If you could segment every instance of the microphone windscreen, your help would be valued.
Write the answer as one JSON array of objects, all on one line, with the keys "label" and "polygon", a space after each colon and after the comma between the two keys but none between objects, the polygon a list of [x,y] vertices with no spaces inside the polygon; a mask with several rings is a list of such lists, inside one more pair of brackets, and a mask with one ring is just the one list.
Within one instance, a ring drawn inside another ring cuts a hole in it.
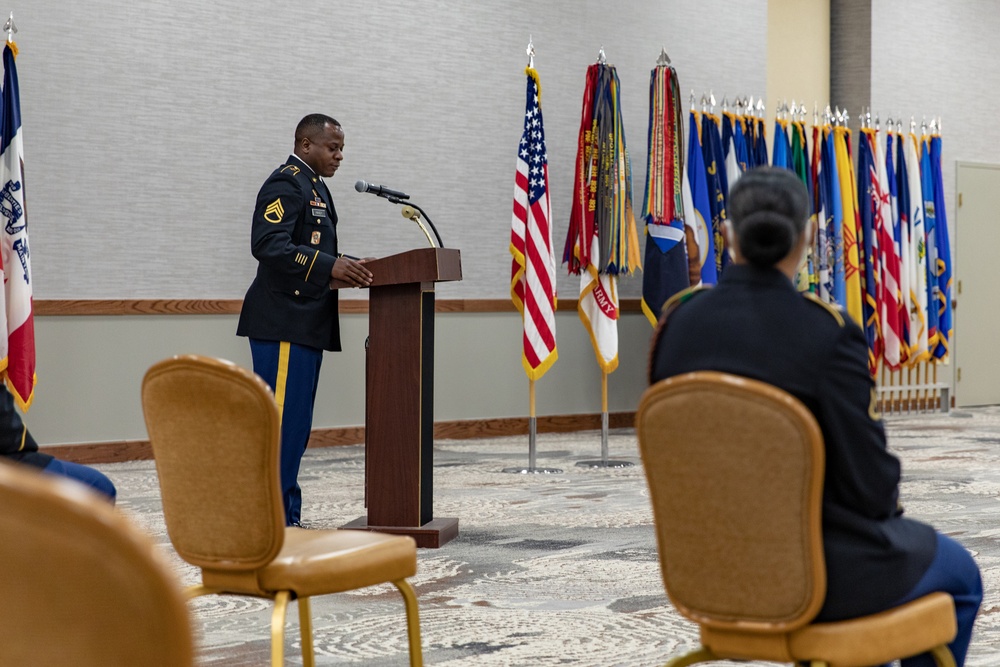
[{"label": "microphone windscreen", "polygon": [[355,184],[355,190],[362,193],[365,192],[367,187],[367,183],[363,180],[358,180]]}]

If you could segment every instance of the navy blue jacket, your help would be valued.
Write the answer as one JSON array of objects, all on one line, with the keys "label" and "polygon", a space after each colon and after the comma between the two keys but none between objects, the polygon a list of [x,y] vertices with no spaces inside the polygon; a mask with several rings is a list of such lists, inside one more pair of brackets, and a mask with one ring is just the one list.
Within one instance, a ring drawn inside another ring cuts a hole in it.
[{"label": "navy blue jacket", "polygon": [[337,351],[341,349],[338,312],[338,291],[330,289],[331,271],[338,256],[336,228],[337,216],[331,196],[324,183],[294,154],[266,180],[258,194],[252,221],[251,250],[258,263],[257,273],[245,296],[237,330],[238,335],[266,341],[285,341],[318,349]]},{"label": "navy blue jacket", "polygon": [[37,443],[27,429],[15,408],[14,399],[0,380],[0,456],[13,460],[43,468],[51,461],[53,457],[39,452]]},{"label": "navy blue jacket", "polygon": [[827,597],[817,620],[833,620],[860,616],[887,609],[911,590],[930,565],[936,551],[936,532],[929,526],[903,517],[898,504],[899,460],[887,451],[883,422],[875,409],[875,386],[868,371],[866,338],[860,328],[846,315],[797,292],[786,276],[775,269],[758,269],[748,265],[730,265],[716,287],[696,292],[669,309],[654,338],[649,370],[651,382],[697,370],[721,371],[752,378],[777,386],[800,399],[816,417],[825,439],[826,463],[822,509],[824,545],[828,584]]}]

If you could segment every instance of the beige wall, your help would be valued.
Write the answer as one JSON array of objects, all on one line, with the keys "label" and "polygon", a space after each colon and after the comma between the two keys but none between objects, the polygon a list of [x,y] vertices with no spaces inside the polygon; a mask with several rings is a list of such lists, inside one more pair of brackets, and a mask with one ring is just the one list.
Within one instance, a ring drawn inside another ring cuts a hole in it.
[{"label": "beige wall", "polygon": [[766,102],[768,117],[768,131],[773,139],[772,131],[776,106],[781,102],[805,104],[809,112],[806,119],[810,125],[813,119],[812,114],[815,103],[821,115],[830,98],[830,0],[769,0],[767,12],[768,35],[767,40]]},{"label": "beige wall", "polygon": [[[236,316],[172,316],[66,317],[36,317],[36,341],[39,351],[36,399],[25,420],[39,443],[47,445],[146,439],[140,401],[141,378],[150,364],[175,354],[193,353],[226,358],[246,367],[252,365],[246,339],[235,337]],[[435,420],[452,420],[528,416],[528,384],[520,362],[520,318],[515,312],[476,314],[439,314],[436,319]],[[589,339],[575,312],[556,315],[560,359],[537,384],[537,415],[590,414],[601,412],[600,375]],[[368,322],[365,315],[342,316],[343,353],[325,353],[313,427],[317,428],[364,425],[364,345]],[[609,411],[633,411],[645,386],[646,352],[651,329],[643,314],[624,314],[619,324],[620,368],[609,377]]]}]

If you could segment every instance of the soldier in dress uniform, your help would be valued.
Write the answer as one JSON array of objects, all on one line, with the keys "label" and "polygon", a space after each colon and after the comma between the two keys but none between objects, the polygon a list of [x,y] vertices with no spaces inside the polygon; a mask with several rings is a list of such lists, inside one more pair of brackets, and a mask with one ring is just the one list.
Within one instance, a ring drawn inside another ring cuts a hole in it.
[{"label": "soldier in dress uniform", "polygon": [[[772,384],[797,397],[815,415],[824,437],[826,464],[822,506],[824,548],[827,574],[827,597],[816,620],[831,621],[873,614],[938,590],[951,594],[955,600],[958,634],[950,647],[959,666],[963,664],[983,592],[979,571],[971,555],[961,545],[924,524],[905,517],[898,503],[900,463],[887,449],[884,427],[876,408],[874,383],[868,369],[868,352],[865,334],[847,315],[808,294],[798,294],[793,282],[814,231],[806,188],[790,170],[766,167],[747,172],[733,187],[729,200],[728,247],[733,249],[734,263],[726,269],[716,288],[684,291],[668,302],[653,340],[650,362],[650,382],[693,371],[708,370],[731,373]],[[935,665],[929,654],[902,660],[903,667]]]},{"label": "soldier in dress uniform", "polygon": [[281,416],[281,479],[287,526],[301,526],[301,492],[297,479],[300,462],[308,442],[323,350],[340,351],[338,292],[330,287],[334,279],[359,287],[370,285],[373,276],[361,260],[352,259],[338,252],[336,229],[338,220],[332,197],[323,180],[334,175],[343,159],[344,131],[337,120],[318,113],[304,117],[296,127],[294,153],[268,177],[258,193],[251,228],[251,252],[258,262],[257,274],[244,299],[236,335],[249,337],[254,369],[272,388]]}]

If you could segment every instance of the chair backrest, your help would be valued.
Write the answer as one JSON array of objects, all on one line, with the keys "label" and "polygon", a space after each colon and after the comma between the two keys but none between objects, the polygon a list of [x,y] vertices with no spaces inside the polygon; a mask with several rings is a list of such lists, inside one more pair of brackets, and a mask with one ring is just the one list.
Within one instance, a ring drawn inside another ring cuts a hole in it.
[{"label": "chair backrest", "polygon": [[159,362],[148,369],[142,384],[142,406],[157,469],[168,535],[179,555],[187,562],[206,569],[236,572],[256,570],[274,559],[284,543],[284,516],[279,479],[280,419],[272,393],[260,377],[230,362],[191,355],[176,357]]},{"label": "chair backrest", "polygon": [[106,500],[76,482],[40,473],[23,464],[0,463],[0,607],[4,611],[0,629],[0,665],[14,665],[94,667],[112,665],[127,667],[181,667],[193,664],[192,627],[178,583],[150,540],[110,506]]},{"label": "chair backrest", "polygon": [[810,622],[824,602],[826,587],[821,528],[821,503],[824,468],[822,432],[809,410],[790,394],[761,382],[717,372],[696,372],[663,380],[646,389],[637,412],[637,433],[654,514],[663,581],[672,603],[684,616],[710,627],[768,632],[788,631]]}]

